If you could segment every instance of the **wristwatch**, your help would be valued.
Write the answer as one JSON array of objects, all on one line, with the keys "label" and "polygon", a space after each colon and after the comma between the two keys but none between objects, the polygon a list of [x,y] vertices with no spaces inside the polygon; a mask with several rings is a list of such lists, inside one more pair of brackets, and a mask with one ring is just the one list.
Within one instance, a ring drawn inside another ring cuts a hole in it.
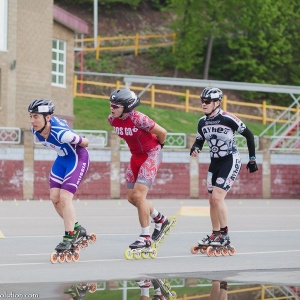
[{"label": "wristwatch", "polygon": [[252,156],[248,158],[250,159],[248,160],[252,161],[256,161],[256,157],[254,156]]}]

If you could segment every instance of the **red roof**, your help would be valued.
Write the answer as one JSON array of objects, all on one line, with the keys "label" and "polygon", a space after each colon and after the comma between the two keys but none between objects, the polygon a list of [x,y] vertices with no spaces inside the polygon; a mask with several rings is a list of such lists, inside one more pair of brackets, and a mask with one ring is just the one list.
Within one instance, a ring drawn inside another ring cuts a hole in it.
[{"label": "red roof", "polygon": [[63,25],[72,30],[76,33],[82,33],[87,34],[89,29],[88,26],[87,22],[70,13],[63,9],[55,5],[54,4],[53,11],[53,17],[55,21]]}]

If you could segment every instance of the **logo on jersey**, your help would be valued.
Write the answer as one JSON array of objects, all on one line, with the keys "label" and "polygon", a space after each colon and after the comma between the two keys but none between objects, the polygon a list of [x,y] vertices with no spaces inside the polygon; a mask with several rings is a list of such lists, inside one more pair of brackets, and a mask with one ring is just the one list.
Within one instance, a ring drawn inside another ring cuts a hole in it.
[{"label": "logo on jersey", "polygon": [[218,133],[227,134],[230,130],[230,128],[218,126],[219,127],[213,126],[206,126],[202,129],[204,136],[205,134],[214,133]]},{"label": "logo on jersey", "polygon": [[117,134],[117,135],[122,136],[133,136],[133,132],[134,133],[138,131],[138,128],[134,127],[133,128],[129,127],[115,127],[114,125],[114,129]]}]

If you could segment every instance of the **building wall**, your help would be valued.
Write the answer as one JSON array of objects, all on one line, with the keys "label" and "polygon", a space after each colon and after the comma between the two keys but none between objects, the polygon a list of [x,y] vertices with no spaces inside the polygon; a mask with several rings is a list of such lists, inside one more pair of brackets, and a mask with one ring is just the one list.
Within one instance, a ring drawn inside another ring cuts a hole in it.
[{"label": "building wall", "polygon": [[[73,81],[74,59],[74,32],[64,26],[53,20],[53,0],[28,0],[24,1],[14,0],[8,0],[8,36],[7,51],[0,51],[0,127],[18,127],[24,129],[29,128],[29,119],[23,116],[27,111],[28,104],[34,99],[41,98],[53,99],[56,106],[57,115],[67,119],[71,126],[74,118],[73,113]],[[66,41],[67,45],[66,79],[67,77],[66,87],[56,87],[52,86],[51,72],[52,68],[52,37]]]},{"label": "building wall", "polygon": [[24,118],[24,114],[27,110],[28,103],[37,98],[51,98],[51,70],[52,48],[52,33],[53,11],[53,0],[42,1],[36,0],[27,0],[25,1],[18,1],[17,12],[17,30],[16,34],[17,38],[16,61],[16,78],[17,76],[15,106],[10,113],[15,115],[14,126],[24,128],[28,128],[28,119]]}]

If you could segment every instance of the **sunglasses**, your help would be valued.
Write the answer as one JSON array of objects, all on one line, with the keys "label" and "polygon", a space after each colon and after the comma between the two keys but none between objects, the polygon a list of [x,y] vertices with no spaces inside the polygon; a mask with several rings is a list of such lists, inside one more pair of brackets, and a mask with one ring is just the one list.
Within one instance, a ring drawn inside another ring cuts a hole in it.
[{"label": "sunglasses", "polygon": [[201,100],[202,104],[208,105],[212,103],[212,100]]},{"label": "sunglasses", "polygon": [[113,104],[110,104],[110,107],[114,109],[117,109],[122,108],[124,107]]}]

